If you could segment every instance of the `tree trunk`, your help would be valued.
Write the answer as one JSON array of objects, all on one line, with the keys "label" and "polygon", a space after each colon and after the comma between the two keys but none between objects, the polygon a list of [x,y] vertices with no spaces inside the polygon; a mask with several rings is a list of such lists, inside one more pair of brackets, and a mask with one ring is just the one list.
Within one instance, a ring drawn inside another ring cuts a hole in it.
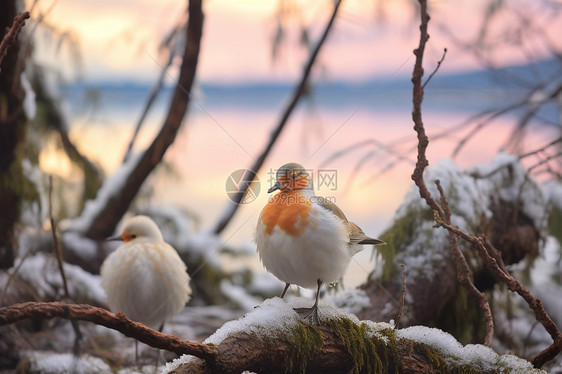
[{"label": "tree trunk", "polygon": [[[15,229],[19,220],[22,201],[29,185],[24,178],[21,162],[24,155],[27,122],[23,108],[23,102],[25,94],[21,84],[21,75],[23,71],[24,58],[20,54],[20,45],[16,36],[7,46],[6,53],[0,66],[0,204],[0,268],[7,269],[13,265],[16,247]],[[16,1],[12,0],[2,1],[0,7],[0,40],[4,39],[17,16]]]}]

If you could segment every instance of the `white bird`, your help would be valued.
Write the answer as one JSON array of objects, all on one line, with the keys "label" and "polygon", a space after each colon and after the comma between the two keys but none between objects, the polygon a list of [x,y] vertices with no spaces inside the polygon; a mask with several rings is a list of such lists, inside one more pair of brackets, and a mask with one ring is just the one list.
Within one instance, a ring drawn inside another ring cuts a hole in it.
[{"label": "white bird", "polygon": [[123,312],[128,318],[140,322],[149,327],[161,330],[164,324],[180,312],[190,298],[191,290],[189,284],[190,278],[187,272],[187,268],[174,248],[165,242],[157,225],[148,216],[136,216],[126,222],[120,236],[107,239],[110,240],[123,240],[124,244],[108,256],[102,265],[100,273],[103,287],[107,296],[107,304],[112,312]]},{"label": "white bird", "polygon": [[317,289],[314,306],[296,310],[308,317],[313,313],[318,322],[317,310],[319,293],[323,283],[337,281],[342,277],[348,266],[352,256],[363,249],[363,245],[381,245],[386,244],[381,240],[369,237],[354,223],[348,220],[340,208],[328,199],[315,196],[310,175],[299,163],[289,163],[282,166],[276,173],[276,183],[267,191],[270,193],[279,189],[280,192],[272,197],[263,209],[257,224],[256,236],[257,250],[265,268],[286,284],[281,296],[282,299],[291,283],[306,288]]}]

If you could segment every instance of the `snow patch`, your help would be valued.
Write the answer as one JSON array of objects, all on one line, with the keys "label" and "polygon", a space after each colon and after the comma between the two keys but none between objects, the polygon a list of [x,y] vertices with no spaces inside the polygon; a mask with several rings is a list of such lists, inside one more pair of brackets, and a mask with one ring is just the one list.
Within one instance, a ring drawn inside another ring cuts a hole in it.
[{"label": "snow patch", "polygon": [[[55,299],[63,295],[63,284],[56,258],[43,253],[38,253],[23,260],[23,262],[17,274],[21,279],[33,287],[34,290],[41,299]],[[71,298],[75,300],[94,302],[99,305],[105,304],[105,293],[102,287],[100,277],[87,272],[80,267],[72,264],[64,263],[63,265]]]},{"label": "snow patch", "polygon": [[562,183],[552,180],[544,183],[541,187],[545,196],[548,200],[550,204],[557,207],[558,209],[562,209]]},{"label": "snow patch", "polygon": [[21,84],[23,89],[25,93],[23,103],[23,108],[26,116],[28,120],[33,120],[36,116],[37,112],[36,95],[29,80],[25,72],[21,74]]},{"label": "snow patch", "polygon": [[220,268],[219,262],[216,256],[224,245],[225,244],[220,237],[211,233],[200,233],[187,237],[184,243],[178,243],[178,248],[187,251],[190,257],[194,254],[202,256],[208,261]]},{"label": "snow patch", "polygon": [[70,250],[80,258],[86,261],[91,261],[96,259],[98,255],[98,246],[96,242],[90,239],[86,238],[82,236],[77,232],[71,231],[67,231],[62,234],[61,238],[65,248]]},{"label": "snow patch", "polygon": [[267,300],[250,312],[245,315],[239,320],[227,322],[218,330],[212,335],[204,341],[204,343],[219,344],[229,336],[239,332],[254,333],[259,337],[273,335],[279,332],[286,333],[292,331],[293,327],[297,325],[300,320],[300,318],[290,305],[280,298],[276,297]]},{"label": "snow patch", "polygon": [[30,372],[36,372],[44,374],[76,373],[80,374],[99,373],[103,372],[108,373],[112,372],[111,368],[101,359],[99,358],[87,355],[83,355],[76,357],[69,353],[59,353],[34,351],[29,353],[30,366]]},{"label": "snow patch", "polygon": [[262,271],[258,271],[257,273],[253,273],[252,281],[245,287],[249,292],[253,294],[266,295],[271,295],[280,294],[283,288],[282,283],[272,274],[268,272]]},{"label": "snow patch", "polygon": [[482,345],[469,344],[463,347],[453,336],[441,330],[424,326],[413,326],[396,331],[397,338],[403,338],[412,340],[426,344],[445,356],[447,363],[452,366],[463,365],[469,365],[483,371],[490,371],[503,366],[509,367],[511,373],[546,373],[538,369],[534,369],[531,363],[525,360],[512,355],[499,355],[490,348]]},{"label": "snow patch", "polygon": [[259,305],[262,300],[253,296],[249,294],[245,288],[234,284],[229,280],[226,279],[221,282],[220,287],[223,294],[242,309],[248,311]]},{"label": "snow patch", "polygon": [[332,301],[334,305],[348,313],[357,313],[360,311],[371,307],[371,302],[365,291],[361,289],[351,289],[339,294],[332,298]]}]

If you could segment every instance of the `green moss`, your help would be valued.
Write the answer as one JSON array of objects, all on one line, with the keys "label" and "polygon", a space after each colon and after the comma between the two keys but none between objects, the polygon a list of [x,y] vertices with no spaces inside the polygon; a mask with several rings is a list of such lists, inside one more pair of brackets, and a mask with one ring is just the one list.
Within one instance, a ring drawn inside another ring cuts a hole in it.
[{"label": "green moss", "polygon": [[23,159],[25,158],[22,145],[16,149],[16,158],[10,165],[8,169],[5,173],[0,174],[0,188],[7,190],[14,191],[21,201],[35,201],[39,200],[39,194],[34,184],[32,183],[25,177],[22,166]]},{"label": "green moss", "polygon": [[485,335],[485,326],[483,322],[481,313],[477,303],[464,287],[459,284],[455,296],[444,308],[438,317],[439,319],[430,324],[449,333],[455,337],[461,344],[465,344],[482,341]]},{"label": "green moss", "polygon": [[553,236],[557,239],[560,244],[562,244],[562,210],[554,205],[551,210],[549,215],[548,228],[549,234]]},{"label": "green moss", "polygon": [[369,333],[369,328],[367,324],[363,323],[359,325],[346,318],[327,321],[327,323],[335,332],[352,358],[353,366],[349,373],[357,374],[364,373],[374,374],[375,373],[393,373],[398,372],[398,363],[399,359],[396,347],[396,339],[393,331],[389,329],[387,331],[383,330],[377,333]]},{"label": "green moss", "polygon": [[421,353],[426,357],[427,357],[428,361],[432,368],[437,369],[444,371],[447,367],[445,360],[442,355],[433,348],[423,343],[412,341],[413,346],[412,349]]},{"label": "green moss", "polygon": [[314,353],[320,351],[323,345],[322,335],[318,327],[299,322],[293,331],[289,342],[296,348],[291,351],[291,356],[289,357],[288,372],[295,373],[305,373],[307,365]]},{"label": "green moss", "polygon": [[374,246],[374,253],[377,253],[381,255],[384,261],[383,273],[381,279],[382,281],[390,279],[397,271],[394,261],[397,252],[404,248],[410,241],[414,234],[416,229],[419,225],[420,219],[420,215],[412,209],[409,209],[405,215],[397,219],[390,228],[381,235],[380,239],[388,243],[384,246]]}]

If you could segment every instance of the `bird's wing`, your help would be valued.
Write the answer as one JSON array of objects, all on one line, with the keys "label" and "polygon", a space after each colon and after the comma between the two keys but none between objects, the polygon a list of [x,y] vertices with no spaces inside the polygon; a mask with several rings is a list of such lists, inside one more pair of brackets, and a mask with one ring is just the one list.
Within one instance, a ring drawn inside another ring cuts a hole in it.
[{"label": "bird's wing", "polygon": [[356,224],[352,222],[348,222],[348,226],[350,231],[350,242],[354,244],[369,245],[383,245],[387,244],[384,241],[374,238],[367,236],[360,227]]},{"label": "bird's wing", "polygon": [[333,213],[342,220],[347,223],[348,221],[347,217],[345,215],[341,209],[334,203],[333,203],[327,199],[323,198],[318,198],[316,201],[319,205]]},{"label": "bird's wing", "polygon": [[344,221],[348,227],[350,243],[354,244],[371,245],[380,245],[387,244],[383,241],[375,238],[368,237],[358,225],[354,223],[349,221],[341,209],[334,203],[326,199],[317,199],[318,204],[333,213],[338,217]]}]

